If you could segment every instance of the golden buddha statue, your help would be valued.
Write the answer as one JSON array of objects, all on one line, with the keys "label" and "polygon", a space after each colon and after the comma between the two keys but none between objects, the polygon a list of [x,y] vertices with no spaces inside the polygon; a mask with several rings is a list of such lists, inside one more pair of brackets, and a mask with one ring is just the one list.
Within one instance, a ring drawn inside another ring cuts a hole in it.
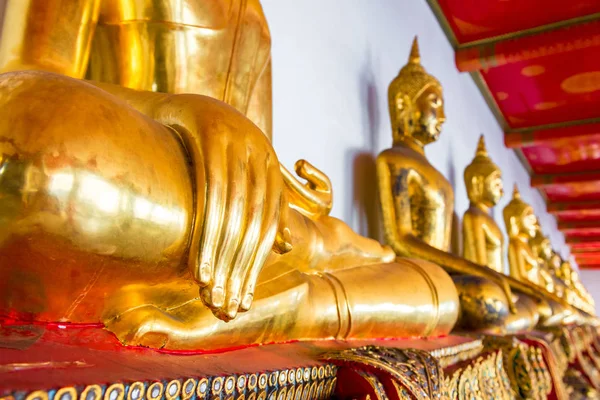
[{"label": "golden buddha statue", "polygon": [[417,41],[415,37],[407,65],[403,67],[388,88],[389,108],[393,133],[393,147],[382,152],[377,159],[377,173],[386,240],[398,255],[428,260],[442,266],[449,272],[466,275],[453,277],[461,297],[461,319],[468,322],[468,328],[478,329],[501,328],[507,317],[512,294],[502,275],[491,269],[483,267],[449,252],[454,200],[453,190],[447,179],[429,163],[424,152],[424,147],[438,138],[445,118],[442,88],[437,79],[427,73],[421,64]]},{"label": "golden buddha statue", "polygon": [[490,209],[497,204],[503,195],[503,188],[501,171],[488,156],[483,135],[481,135],[477,147],[475,158],[466,168],[464,172],[464,179],[468,197],[470,201],[470,205],[463,218],[463,257],[468,260],[481,265],[486,266],[500,273],[504,273],[503,251],[504,245],[504,238],[498,225],[490,215]]},{"label": "golden buddha statue", "polygon": [[531,248],[538,259],[539,277],[539,281],[541,286],[550,293],[554,293],[555,289],[554,280],[548,266],[552,256],[552,247],[549,238],[543,234],[539,222],[536,225],[536,232],[534,236],[530,241]]},{"label": "golden buddha statue", "polygon": [[[540,286],[541,282],[554,293],[554,282],[542,281],[541,279],[544,275],[540,274],[540,259],[538,254],[531,245],[532,241],[539,229],[539,224],[531,206],[522,200],[516,184],[515,185],[512,199],[503,211],[506,226],[509,236],[508,254],[510,275],[516,280],[527,282]],[[550,296],[534,296],[539,316],[539,325],[544,326],[554,326],[564,323],[572,315],[572,311]],[[544,257],[549,257],[546,249],[551,249],[547,241],[540,244]],[[549,272],[546,276],[551,279]],[[520,301],[525,299],[521,296]]]},{"label": "golden buddha statue", "polygon": [[563,260],[563,261],[559,268],[556,272],[558,277],[564,285],[565,287],[564,297],[570,305],[574,305],[576,295],[573,287],[572,278],[573,268],[571,264],[568,260]]},{"label": "golden buddha statue", "polygon": [[549,261],[547,265],[551,276],[554,282],[554,292],[559,298],[563,298],[564,294],[565,287],[563,282],[559,279],[558,274],[558,270],[559,272],[562,262],[562,258],[557,252],[552,249],[552,253]]},{"label": "golden buddha statue", "polygon": [[533,212],[533,208],[522,200],[516,184],[515,185],[512,199],[503,211],[504,218],[509,237],[508,256],[509,261],[510,275],[518,280],[528,281],[536,285],[540,285],[540,279],[538,259],[531,246],[530,241],[535,235],[537,231],[537,219]]},{"label": "golden buddha statue", "polygon": [[[504,245],[504,238],[498,225],[490,214],[491,208],[497,204],[503,195],[503,187],[501,171],[488,155],[483,135],[479,139],[474,159],[466,168],[464,172],[464,178],[470,205],[463,218],[463,237],[464,241],[463,256],[467,259],[480,265],[486,266],[504,275],[503,249]],[[504,325],[504,332],[511,333],[526,331],[535,327],[539,320],[540,309],[548,311],[548,307],[540,307],[535,299],[523,294],[515,294],[512,299],[516,301],[516,307],[518,312],[509,314]]]},{"label": "golden buddha statue", "polygon": [[[258,343],[327,338],[373,338],[442,335],[449,333],[458,317],[458,297],[451,279],[440,267],[423,260],[396,259],[393,250],[356,234],[344,223],[328,215],[332,205],[331,185],[327,176],[305,161],[297,162],[296,173],[307,182],[301,182],[280,165],[275,152],[263,131],[237,110],[217,99],[195,94],[171,94],[146,92],[39,71],[0,74],[0,316],[24,321],[103,324],[125,344],[173,349],[211,349]],[[0,52],[4,70],[26,69],[49,70],[82,77],[99,1],[29,2],[26,8],[16,1],[9,2],[6,15],[26,22],[25,26],[5,23]],[[106,38],[117,33],[121,44],[108,50],[105,37],[99,46],[107,51],[132,51],[132,57],[99,57],[91,62],[108,64],[91,68],[124,83],[134,82],[139,41],[148,39],[155,72],[165,78],[165,90],[187,90],[169,84],[191,72],[198,78],[219,56],[230,57],[230,47],[210,43],[210,34],[197,51],[199,63],[188,59],[191,70],[167,63],[171,54],[162,50],[188,46],[177,33],[167,34],[169,23],[160,29],[162,13],[144,21],[107,28]],[[228,28],[240,18],[220,20],[221,1],[172,0],[162,5],[195,10],[208,27],[238,34],[233,42],[254,43],[255,33]],[[100,8],[105,14],[110,7],[135,20],[145,1],[127,2],[105,1]],[[230,75],[234,86],[239,83],[231,63],[223,70],[215,69],[217,78]],[[247,3],[253,17],[262,16],[255,1],[224,8],[230,10]],[[247,97],[260,84],[243,87]]]}]

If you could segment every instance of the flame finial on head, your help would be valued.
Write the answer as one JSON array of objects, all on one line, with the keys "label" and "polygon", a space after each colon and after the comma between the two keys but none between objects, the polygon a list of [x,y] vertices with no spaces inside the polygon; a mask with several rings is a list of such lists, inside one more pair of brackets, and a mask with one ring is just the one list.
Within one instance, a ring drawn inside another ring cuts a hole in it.
[{"label": "flame finial on head", "polygon": [[521,196],[518,187],[518,186],[515,182],[513,190],[513,200],[521,200]]},{"label": "flame finial on head", "polygon": [[419,50],[418,39],[416,35],[413,40],[413,41],[408,61],[411,64],[416,64],[420,65],[420,54]]},{"label": "flame finial on head", "polygon": [[485,157],[489,157],[488,154],[485,143],[484,135],[482,134],[481,134],[479,139],[476,152],[476,156]]}]

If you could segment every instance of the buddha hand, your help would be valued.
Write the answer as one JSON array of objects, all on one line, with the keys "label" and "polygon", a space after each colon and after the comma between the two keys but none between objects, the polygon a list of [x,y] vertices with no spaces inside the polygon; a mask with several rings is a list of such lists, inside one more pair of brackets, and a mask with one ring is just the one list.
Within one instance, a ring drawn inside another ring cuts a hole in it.
[{"label": "buddha hand", "polygon": [[260,130],[241,115],[226,122],[213,124],[210,129],[199,129],[197,134],[201,134],[201,166],[204,176],[204,197],[205,205],[198,205],[196,227],[198,235],[194,235],[198,252],[190,251],[191,258],[195,253],[198,259],[190,259],[190,266],[196,279],[202,287],[200,292],[203,301],[218,318],[227,321],[236,317],[237,313],[249,310],[254,297],[254,292],[259,274],[270,252],[278,246],[275,240],[279,231],[286,228],[281,226],[280,217],[283,200],[283,182],[278,159],[270,143]]},{"label": "buddha hand", "polygon": [[95,82],[93,84],[119,97],[139,111],[166,126],[173,128],[181,139],[187,151],[195,184],[195,207],[193,228],[190,242],[188,266],[201,287],[200,294],[203,301],[218,318],[227,321],[233,319],[240,312],[249,310],[254,297],[254,292],[259,274],[271,250],[281,253],[289,250],[288,242],[289,230],[281,213],[283,204],[287,204],[283,195],[284,185],[277,156],[267,137],[247,118],[229,105],[208,97],[189,94],[168,95],[159,93],[140,92]]}]

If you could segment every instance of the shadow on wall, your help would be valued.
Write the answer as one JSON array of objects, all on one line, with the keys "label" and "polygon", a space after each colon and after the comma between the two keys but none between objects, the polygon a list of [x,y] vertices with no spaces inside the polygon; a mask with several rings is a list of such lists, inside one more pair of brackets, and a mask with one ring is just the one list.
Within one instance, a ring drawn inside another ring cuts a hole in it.
[{"label": "shadow on wall", "polygon": [[383,241],[381,225],[376,168],[377,137],[380,125],[378,100],[379,96],[372,67],[370,51],[366,58],[367,62],[363,68],[359,80],[359,98],[364,104],[362,116],[362,128],[365,147],[358,149],[351,149],[346,152],[346,159],[344,164],[351,166],[351,173],[346,175],[350,180],[350,185],[353,195],[352,204],[345,219],[357,233],[379,241]]},{"label": "shadow on wall", "polygon": [[[462,237],[461,220],[459,216],[456,211],[455,204],[454,205],[451,227],[450,252],[458,256],[462,256]],[[452,151],[449,151],[448,160],[448,180],[455,196],[457,195],[456,190],[456,171],[454,159]]]}]

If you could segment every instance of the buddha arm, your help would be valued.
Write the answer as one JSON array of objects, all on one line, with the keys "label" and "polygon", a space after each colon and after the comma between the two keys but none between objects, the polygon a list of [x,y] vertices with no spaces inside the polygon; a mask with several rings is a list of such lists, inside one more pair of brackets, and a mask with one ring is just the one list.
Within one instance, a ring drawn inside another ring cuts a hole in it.
[{"label": "buddha arm", "polygon": [[77,78],[84,78],[87,66],[91,42],[97,22],[101,0],[7,0],[2,31],[2,40],[0,46],[0,72],[5,72],[19,70],[42,70],[59,73]]},{"label": "buddha arm", "polygon": [[[449,272],[480,276],[491,280],[501,286],[509,302],[513,298],[511,290],[503,276],[492,270],[473,263],[447,252],[434,248],[413,235],[412,231],[410,199],[406,190],[394,190],[391,184],[392,180],[391,171],[385,159],[381,156],[377,161],[377,170],[380,189],[380,198],[383,215],[385,236],[387,241],[399,256],[418,258],[438,264]],[[394,185],[400,189],[408,187],[408,174],[400,178],[406,181]]]},{"label": "buddha arm", "polygon": [[272,141],[272,81],[271,60],[269,59],[252,92],[252,96],[249,102],[246,114],[248,118],[252,121],[265,133],[268,138]]},{"label": "buddha arm", "polygon": [[250,307],[259,274],[274,245],[279,226],[281,208],[284,203],[283,186],[278,159],[270,143],[260,130],[241,114],[222,102],[205,96],[185,94],[176,95],[138,91],[108,84],[89,82],[124,101],[134,109],[164,125],[171,127],[180,138],[189,157],[191,166],[190,172],[195,182],[194,188],[195,206],[188,265],[194,276],[203,288],[203,300],[213,309],[223,309],[231,319],[236,315],[231,309],[239,306],[243,311]]}]

